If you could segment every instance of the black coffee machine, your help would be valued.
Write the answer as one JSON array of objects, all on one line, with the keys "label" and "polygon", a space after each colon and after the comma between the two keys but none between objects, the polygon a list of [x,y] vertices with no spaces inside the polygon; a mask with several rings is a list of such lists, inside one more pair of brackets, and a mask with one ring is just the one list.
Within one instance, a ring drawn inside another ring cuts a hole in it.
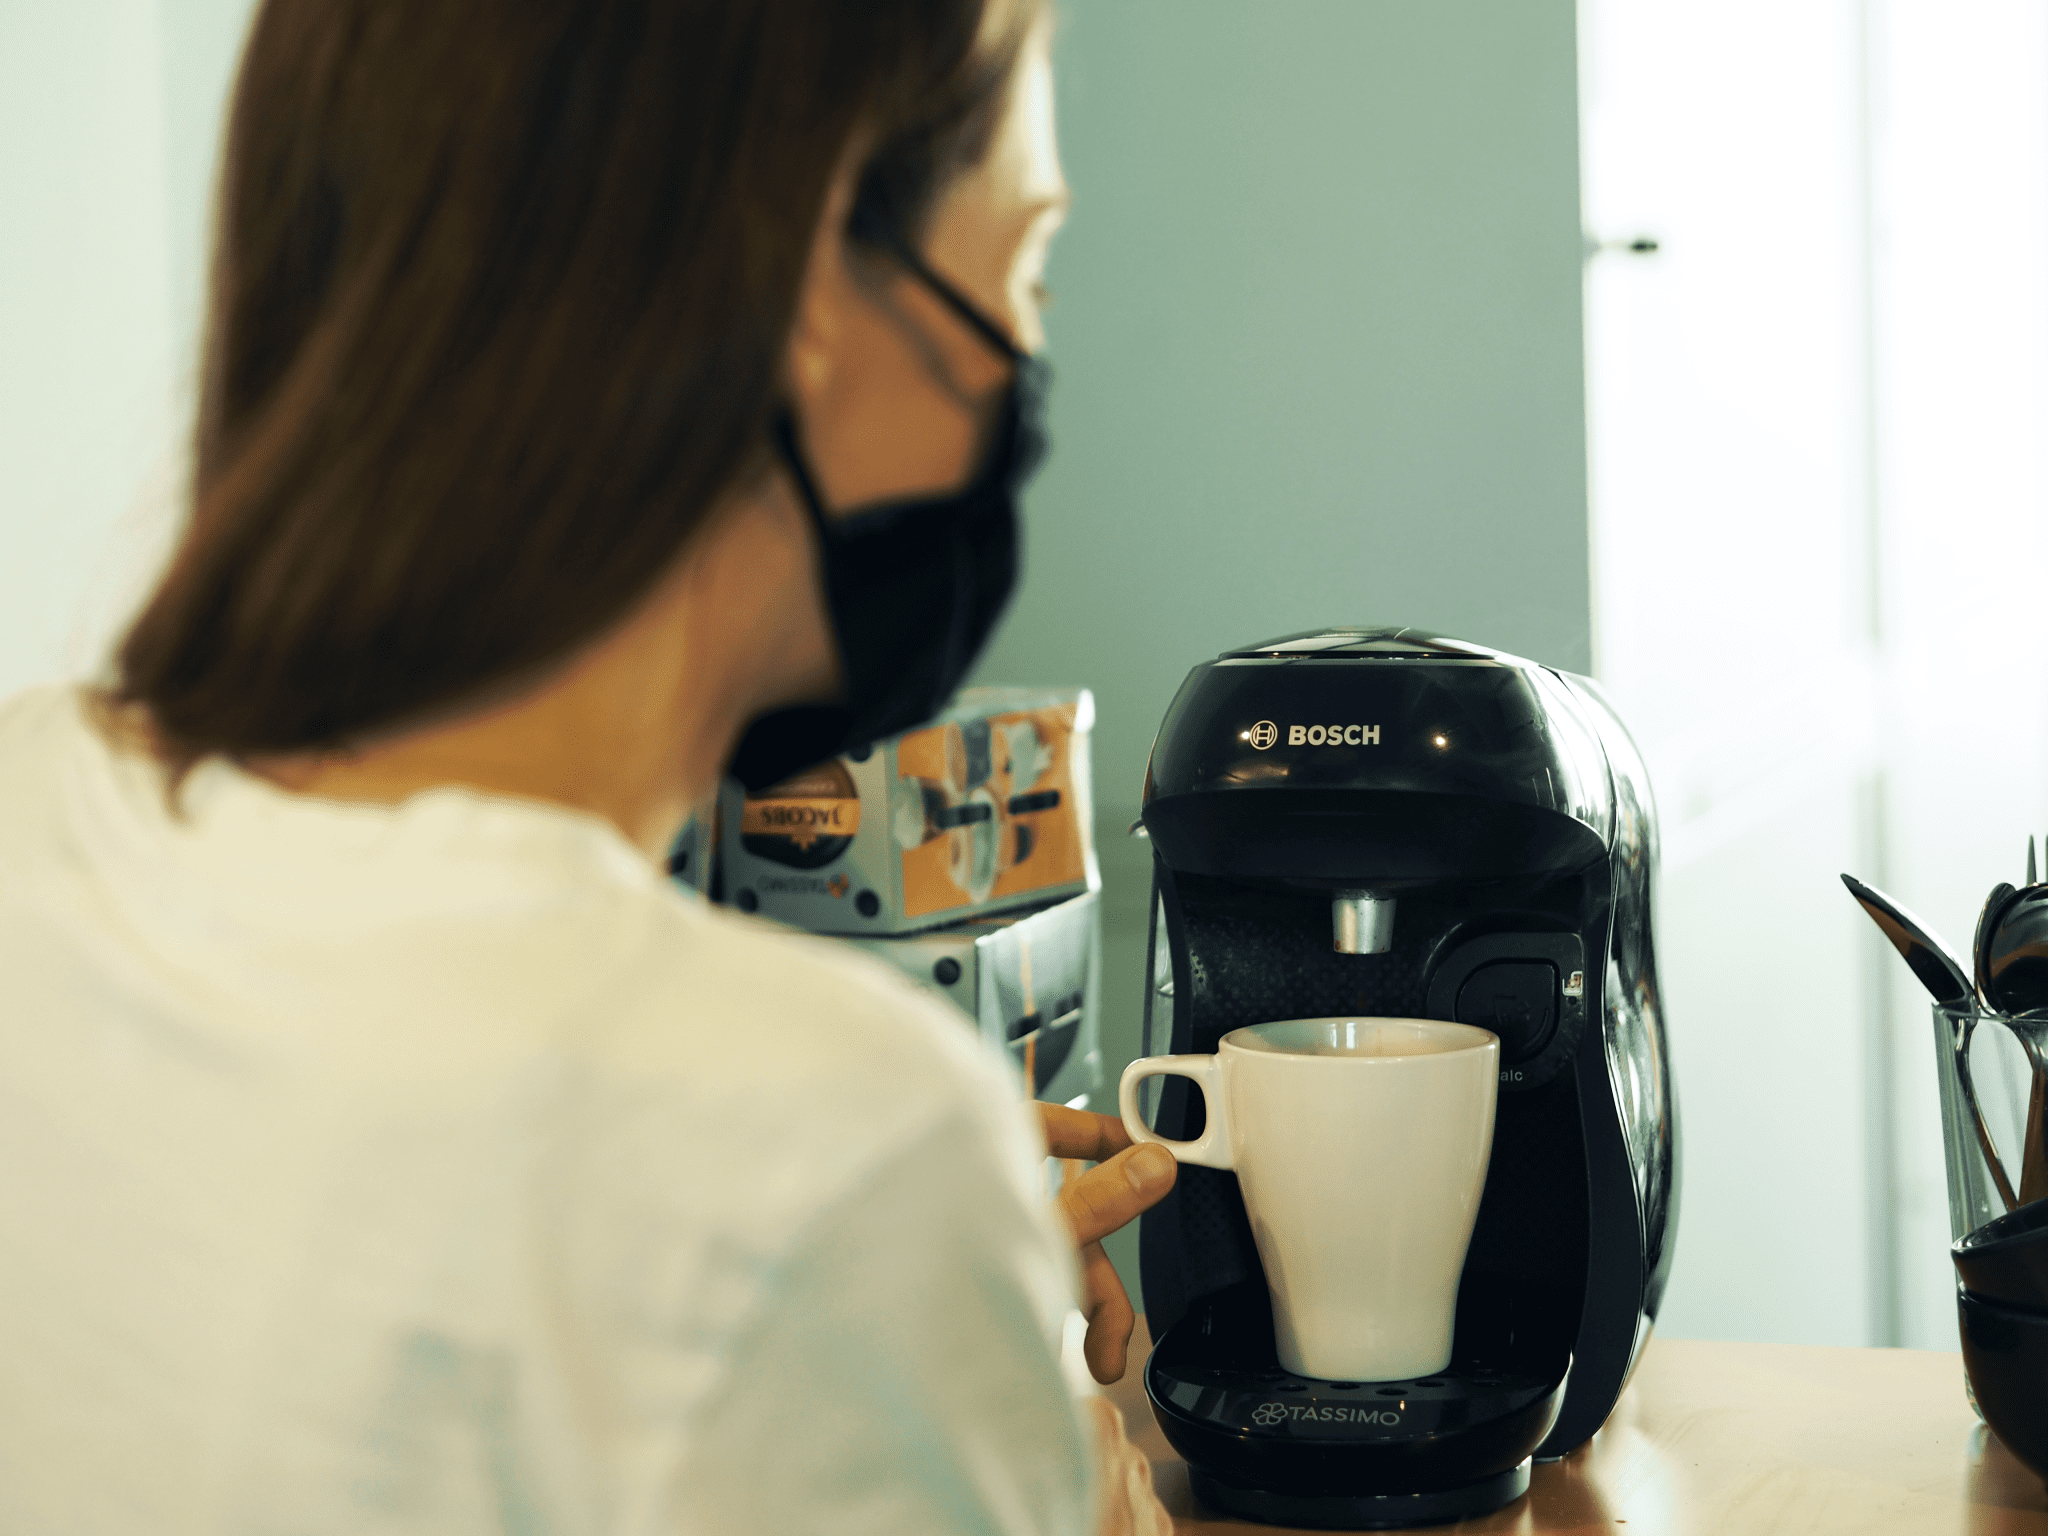
[{"label": "black coffee machine", "polygon": [[[1530,1459],[1563,1456],[1606,1421],[1648,1337],[1668,1274],[1677,1209],[1678,1139],[1650,922],[1657,833],[1643,762],[1593,683],[1475,645],[1398,628],[1312,631],[1225,654],[1190,673],[1161,724],[1146,777],[1142,823],[1154,849],[1155,897],[1144,1050],[1209,1054],[1226,1031],[1267,1020],[1348,1014],[1456,1019],[1501,1036],[1501,1079],[1492,1159],[1458,1294],[1453,1364],[1438,1377],[1389,1384],[1296,1378],[1279,1366],[1263,1274],[1234,1174],[1184,1165],[1173,1194],[1141,1223],[1142,1291],[1155,1346],[1144,1379],[1154,1411],[1206,1504],[1253,1520],[1323,1528],[1396,1526],[1462,1518],[1502,1506],[1527,1488]],[[1199,1135],[1205,1114],[1199,1091],[1181,1077],[1165,1079],[1153,1123],[1173,1139]]]}]

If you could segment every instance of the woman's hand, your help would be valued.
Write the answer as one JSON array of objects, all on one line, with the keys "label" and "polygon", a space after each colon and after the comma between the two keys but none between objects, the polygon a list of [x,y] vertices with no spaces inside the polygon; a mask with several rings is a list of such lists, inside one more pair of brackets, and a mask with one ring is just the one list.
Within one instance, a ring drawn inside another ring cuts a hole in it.
[{"label": "woman's hand", "polygon": [[1084,1355],[1093,1378],[1105,1384],[1122,1378],[1135,1317],[1131,1303],[1100,1241],[1157,1203],[1173,1186],[1178,1166],[1169,1151],[1152,1144],[1134,1146],[1120,1118],[1039,1103],[1048,1149],[1054,1157],[1091,1161],[1099,1165],[1064,1181],[1057,1200],[1080,1248],[1082,1307],[1087,1325]]}]

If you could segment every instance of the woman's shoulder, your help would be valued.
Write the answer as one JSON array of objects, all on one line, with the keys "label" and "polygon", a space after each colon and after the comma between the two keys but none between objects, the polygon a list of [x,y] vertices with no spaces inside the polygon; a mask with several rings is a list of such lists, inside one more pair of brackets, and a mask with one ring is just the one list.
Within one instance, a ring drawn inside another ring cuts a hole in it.
[{"label": "woman's shoulder", "polygon": [[893,969],[842,940],[799,932],[688,898],[678,898],[627,963],[630,998],[622,998],[618,1016],[621,1043],[652,1058],[713,1064],[729,1083],[764,1078],[790,1091],[800,1085],[885,1086],[900,1103],[917,1093],[1012,1092],[999,1059],[987,1052],[970,1020]]},{"label": "woman's shoulder", "polygon": [[42,684],[0,696],[0,770],[11,768],[17,771],[44,755],[75,743],[85,732],[85,719],[91,708],[91,695],[73,685]]},{"label": "woman's shoulder", "polygon": [[848,1163],[881,1156],[945,1123],[980,1129],[1027,1156],[1023,1086],[1000,1055],[986,1047],[969,1019],[895,970],[841,940],[801,933],[678,895],[621,961],[611,998],[590,1021],[621,1080],[644,1088],[660,1083],[696,1114],[734,1125],[755,1117],[775,1134],[839,1143]]},{"label": "woman's shoulder", "polygon": [[920,1167],[933,1184],[932,1221],[961,1220],[959,1169],[976,1168],[974,1204],[1035,1232],[1036,1180],[1045,1154],[1019,1080],[953,1008],[845,943],[794,932],[679,897],[577,1025],[575,1051],[588,1057],[580,1110],[566,1140],[593,1231],[671,1232],[683,1250],[701,1255],[707,1241],[747,1272],[775,1263],[800,1234],[859,1206],[876,1184]]}]

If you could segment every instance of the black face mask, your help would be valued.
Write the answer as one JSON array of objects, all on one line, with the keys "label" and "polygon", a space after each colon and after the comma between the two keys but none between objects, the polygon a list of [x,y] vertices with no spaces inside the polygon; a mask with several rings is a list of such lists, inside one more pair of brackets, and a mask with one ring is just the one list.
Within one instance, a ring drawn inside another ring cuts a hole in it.
[{"label": "black face mask", "polygon": [[1016,585],[1020,566],[1018,496],[1043,457],[1046,441],[1043,418],[1050,371],[1042,360],[1021,352],[1005,333],[891,233],[857,219],[855,232],[888,248],[897,260],[1014,368],[981,461],[964,487],[953,493],[869,507],[840,517],[827,514],[804,458],[793,417],[786,408],[774,421],[772,435],[809,515],[817,544],[830,624],[841,660],[843,687],[837,703],[779,708],[756,718],[743,734],[728,770],[751,792],[770,787],[805,767],[922,724],[942,710],[977,659]]}]

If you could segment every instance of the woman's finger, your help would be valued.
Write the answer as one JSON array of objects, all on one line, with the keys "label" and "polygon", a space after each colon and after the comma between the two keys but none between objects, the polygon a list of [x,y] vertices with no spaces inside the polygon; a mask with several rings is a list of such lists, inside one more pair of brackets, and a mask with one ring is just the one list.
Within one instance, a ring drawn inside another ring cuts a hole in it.
[{"label": "woman's finger", "polygon": [[1131,1146],[1131,1139],[1120,1118],[1041,1102],[1037,1106],[1042,1120],[1049,1156],[1100,1162]]},{"label": "woman's finger", "polygon": [[1127,1149],[1064,1183],[1057,1201],[1079,1244],[1088,1244],[1116,1231],[1158,1202],[1173,1186],[1178,1168],[1171,1154],[1161,1147],[1148,1144]]},{"label": "woman's finger", "polygon": [[1121,1281],[1100,1242],[1088,1243],[1081,1251],[1083,1313],[1087,1323],[1083,1354],[1092,1376],[1099,1383],[1108,1384],[1121,1379],[1127,1364],[1128,1343],[1136,1321],[1134,1311]]}]

